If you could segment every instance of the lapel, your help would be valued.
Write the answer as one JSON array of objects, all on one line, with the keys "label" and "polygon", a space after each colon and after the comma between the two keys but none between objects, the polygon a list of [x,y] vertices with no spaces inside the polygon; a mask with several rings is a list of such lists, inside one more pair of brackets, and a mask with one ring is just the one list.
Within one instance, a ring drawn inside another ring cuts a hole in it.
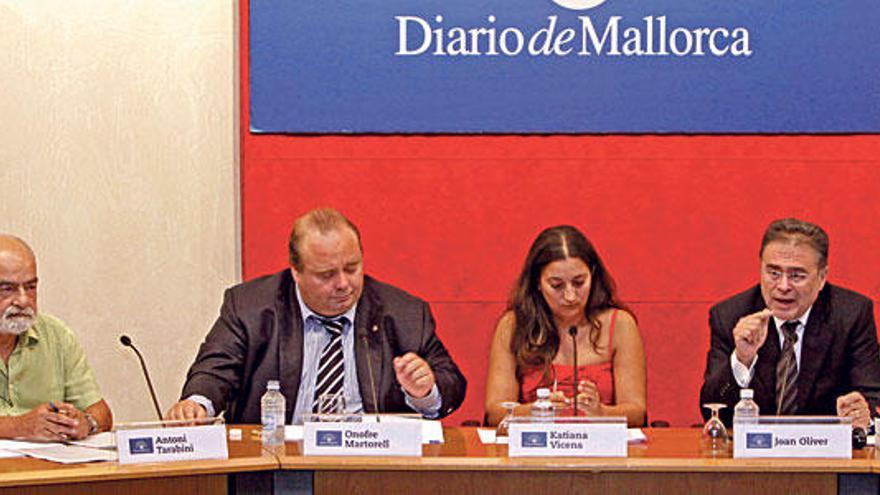
[{"label": "lapel", "polygon": [[282,391],[288,405],[286,413],[286,421],[289,425],[292,418],[296,403],[301,379],[303,351],[303,330],[302,317],[297,298],[293,278],[288,269],[277,296],[275,304],[275,313],[278,350],[277,355],[278,373]]},{"label": "lapel", "polygon": [[[371,279],[365,276],[363,293],[357,307],[354,324],[355,338],[355,352],[358,383],[365,412],[384,412],[383,385],[382,378],[386,375],[384,367],[390,360],[382,359],[383,354],[381,319],[383,311],[382,303],[371,288]],[[377,396],[374,399],[373,390]]]},{"label": "lapel", "polygon": [[797,399],[797,411],[803,411],[814,390],[817,376],[821,369],[831,346],[834,330],[829,324],[830,307],[826,298],[828,283],[813,305],[806,325],[803,338],[797,381],[798,394]]}]

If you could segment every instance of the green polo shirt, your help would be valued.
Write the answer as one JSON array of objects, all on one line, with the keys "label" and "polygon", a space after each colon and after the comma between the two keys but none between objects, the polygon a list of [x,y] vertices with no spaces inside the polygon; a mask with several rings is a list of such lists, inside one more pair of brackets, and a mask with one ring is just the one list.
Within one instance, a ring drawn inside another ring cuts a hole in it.
[{"label": "green polo shirt", "polygon": [[33,326],[21,335],[7,363],[0,362],[0,416],[17,416],[28,412],[39,405],[51,401],[62,401],[70,403],[82,411],[103,399],[84,353],[71,330],[57,318],[39,313]]}]

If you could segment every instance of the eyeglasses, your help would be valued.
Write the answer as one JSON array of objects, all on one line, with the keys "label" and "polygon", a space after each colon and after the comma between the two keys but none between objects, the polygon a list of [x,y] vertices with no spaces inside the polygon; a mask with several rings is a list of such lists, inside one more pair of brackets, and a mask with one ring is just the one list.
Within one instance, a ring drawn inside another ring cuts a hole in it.
[{"label": "eyeglasses", "polygon": [[7,282],[0,282],[0,299],[5,299],[13,297],[19,294],[23,290],[27,295],[32,296],[36,294],[37,286],[37,280],[29,281],[22,284]]},{"label": "eyeglasses", "polygon": [[764,267],[763,271],[766,277],[771,281],[777,283],[782,281],[783,277],[787,278],[792,285],[798,286],[806,284],[812,275],[807,272],[799,270],[793,270],[785,271],[770,267]]}]

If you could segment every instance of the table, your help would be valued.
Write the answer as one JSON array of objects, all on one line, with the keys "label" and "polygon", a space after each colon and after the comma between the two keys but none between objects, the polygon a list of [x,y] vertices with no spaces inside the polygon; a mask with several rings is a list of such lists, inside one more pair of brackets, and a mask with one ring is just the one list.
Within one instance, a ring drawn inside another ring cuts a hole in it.
[{"label": "table", "polygon": [[700,429],[646,429],[647,443],[630,445],[628,458],[508,458],[506,445],[482,445],[475,428],[444,428],[445,444],[424,446],[422,458],[305,457],[300,454],[301,443],[289,443],[279,452],[268,452],[261,447],[256,426],[236,426],[244,430],[243,440],[229,442],[230,459],[122,466],[115,463],[62,465],[30,458],[0,459],[0,494],[60,493],[73,494],[124,493],[128,495],[166,493],[354,493],[391,495],[398,493],[440,494],[475,493],[482,495],[502,494],[607,492],[612,493],[817,493],[880,493],[880,461],[873,448],[856,451],[852,460],[773,459],[732,459],[729,453],[711,458],[699,448]]},{"label": "table", "polygon": [[207,494],[226,493],[231,474],[242,472],[274,472],[279,468],[278,456],[264,452],[259,441],[250,437],[250,432],[256,430],[256,426],[244,426],[246,440],[239,442],[229,441],[229,459],[147,464],[121,465],[113,462],[65,465],[32,458],[0,459],[0,495],[13,494],[86,494],[123,493],[127,495],[170,493],[203,493]]},{"label": "table", "polygon": [[876,460],[873,447],[856,451],[852,460],[799,459],[733,459],[730,452],[718,457],[710,457],[700,451],[700,430],[687,428],[646,429],[647,443],[630,445],[627,458],[508,458],[506,445],[482,445],[474,428],[445,428],[445,444],[425,446],[423,458],[388,458],[302,457],[299,444],[288,444],[285,455],[281,457],[281,469],[301,487],[310,481],[313,493],[374,493],[388,495],[398,493],[443,494],[467,493],[494,494],[617,492],[630,493],[773,493],[811,493],[822,494],[878,492],[880,461]]}]

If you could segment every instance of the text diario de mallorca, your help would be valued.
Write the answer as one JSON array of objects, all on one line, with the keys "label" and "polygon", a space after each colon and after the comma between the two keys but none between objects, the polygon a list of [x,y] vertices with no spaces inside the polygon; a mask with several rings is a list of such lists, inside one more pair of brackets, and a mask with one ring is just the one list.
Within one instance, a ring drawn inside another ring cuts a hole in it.
[{"label": "text diario de mallorca", "polygon": [[750,43],[749,30],[743,27],[701,27],[695,28],[669,27],[666,16],[645,16],[640,25],[624,26],[622,16],[611,16],[604,24],[597,27],[589,16],[578,16],[580,27],[559,27],[557,16],[547,16],[547,25],[530,32],[514,26],[496,27],[497,16],[487,15],[487,25],[476,27],[445,27],[443,15],[437,15],[430,22],[421,16],[397,16],[399,41],[396,56],[508,56],[602,56],[679,56],[749,57],[753,53]]}]

